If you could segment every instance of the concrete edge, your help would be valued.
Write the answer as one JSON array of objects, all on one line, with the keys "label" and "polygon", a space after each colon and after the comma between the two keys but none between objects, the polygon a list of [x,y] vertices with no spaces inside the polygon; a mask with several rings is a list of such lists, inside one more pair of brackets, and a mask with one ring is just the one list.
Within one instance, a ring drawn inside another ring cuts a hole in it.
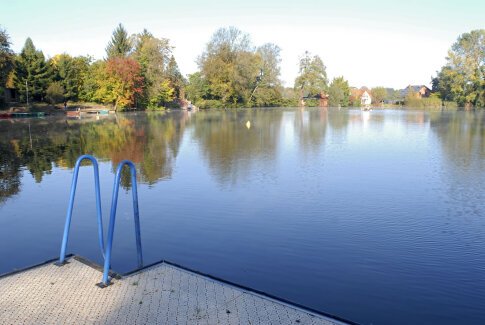
[{"label": "concrete edge", "polygon": [[[7,273],[0,274],[0,279],[15,275],[19,273],[25,272],[39,267],[44,266],[48,264],[54,263],[60,259],[58,258],[54,258],[38,264],[36,264],[19,269],[16,269],[10,272],[5,272]],[[75,256],[74,254],[70,254],[66,255],[66,261],[71,258]]]}]

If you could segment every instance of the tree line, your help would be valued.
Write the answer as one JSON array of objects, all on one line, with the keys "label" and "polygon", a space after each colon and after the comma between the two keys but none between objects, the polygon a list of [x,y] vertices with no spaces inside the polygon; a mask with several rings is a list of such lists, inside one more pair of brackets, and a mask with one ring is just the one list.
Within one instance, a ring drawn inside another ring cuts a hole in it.
[{"label": "tree line", "polygon": [[[317,106],[319,95],[328,96],[329,106],[359,106],[359,100],[343,76],[336,77],[329,83],[323,59],[306,51],[298,61],[299,71],[292,87],[285,88],[280,78],[281,48],[273,42],[254,47],[249,35],[234,27],[220,28],[214,33],[197,59],[198,71],[185,77],[180,72],[173,53],[173,47],[168,39],[156,37],[146,30],[140,33],[130,35],[120,23],[113,32],[111,39],[106,47],[106,57],[100,61],[88,56],[71,56],[65,53],[46,59],[42,51],[37,49],[31,39],[27,39],[21,52],[17,54],[11,50],[7,32],[0,28],[0,85],[15,89],[24,103],[29,95],[31,100],[58,103],[68,100],[101,103],[121,110],[132,107],[156,110],[161,108],[186,106],[188,100],[200,108],[284,106],[297,106],[303,97],[308,106]],[[461,106],[485,107],[485,30],[476,30],[461,35],[449,51],[446,64],[432,81],[433,99],[441,105],[442,101],[456,102]],[[388,88],[376,87],[369,91],[372,95],[375,103],[379,104],[385,99],[398,99],[399,92]]]},{"label": "tree line", "polygon": [[106,49],[106,58],[94,61],[90,56],[71,56],[65,53],[46,59],[42,51],[37,49],[29,37],[18,55],[10,51],[7,33],[2,30],[2,57],[1,61],[2,77],[1,83],[10,88],[15,88],[19,95],[21,101],[25,102],[30,95],[30,100],[57,103],[69,100],[76,101],[94,102],[112,106],[116,109],[135,107],[154,109],[166,106],[178,106],[178,100],[183,98],[186,81],[180,72],[173,54],[173,48],[168,39],[156,37],[146,30],[138,34],[129,35],[121,23],[114,31]]}]

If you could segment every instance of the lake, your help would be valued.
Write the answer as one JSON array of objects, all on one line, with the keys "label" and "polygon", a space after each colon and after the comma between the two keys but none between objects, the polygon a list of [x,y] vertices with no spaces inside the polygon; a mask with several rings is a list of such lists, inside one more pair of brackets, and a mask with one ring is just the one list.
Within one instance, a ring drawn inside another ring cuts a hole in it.
[{"label": "lake", "polygon": [[[483,111],[470,112],[393,110],[301,109],[268,108],[156,113],[128,113],[77,120],[60,118],[0,120],[0,274],[55,258],[59,253],[74,164],[80,154],[92,154],[99,160],[105,231],[107,227],[114,175],[117,164],[124,159],[134,160],[138,171],[138,188],[143,252],[146,265],[163,259],[316,309],[364,324],[485,324],[485,115]],[[80,170],[68,251],[102,264],[102,258],[98,244],[92,168],[84,163]],[[112,268],[120,273],[136,269],[136,253],[129,174],[123,172],[114,240]]]}]

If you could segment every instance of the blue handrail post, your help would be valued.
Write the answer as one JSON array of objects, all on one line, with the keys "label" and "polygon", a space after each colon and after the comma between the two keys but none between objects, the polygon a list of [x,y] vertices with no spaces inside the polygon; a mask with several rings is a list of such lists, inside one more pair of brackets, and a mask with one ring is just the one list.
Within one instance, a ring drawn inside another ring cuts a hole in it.
[{"label": "blue handrail post", "polygon": [[143,259],[141,241],[140,227],[138,203],[137,185],[136,176],[136,169],[134,164],[128,160],[123,160],[117,167],[112,195],[112,200],[110,218],[107,239],[107,245],[106,249],[102,282],[97,285],[102,288],[110,285],[109,277],[109,273],[113,240],[117,206],[119,189],[121,174],[124,165],[129,166],[131,172],[132,188],[132,195],[134,216],[137,253],[138,265],[140,268],[143,264]]},{"label": "blue handrail post", "polygon": [[102,221],[101,198],[100,193],[99,170],[97,160],[93,156],[89,155],[83,155],[78,158],[75,165],[73,177],[71,185],[70,197],[69,202],[63,236],[60,253],[59,260],[55,265],[61,266],[66,263],[65,259],[70,227],[72,216],[72,212],[73,208],[78,176],[79,172],[79,168],[82,161],[86,159],[91,161],[93,165],[94,171],[95,190],[97,215],[98,231],[99,242],[100,248],[104,258],[104,250],[103,227]]}]

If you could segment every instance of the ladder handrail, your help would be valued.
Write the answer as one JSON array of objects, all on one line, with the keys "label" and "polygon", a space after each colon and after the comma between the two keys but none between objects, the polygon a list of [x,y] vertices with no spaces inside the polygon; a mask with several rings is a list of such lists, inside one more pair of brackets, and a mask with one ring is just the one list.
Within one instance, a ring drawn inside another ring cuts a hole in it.
[{"label": "ladder handrail", "polygon": [[84,160],[89,160],[92,162],[94,170],[95,191],[96,199],[97,217],[99,242],[100,248],[104,258],[105,255],[104,250],[103,226],[102,219],[101,198],[100,193],[99,170],[97,160],[93,156],[89,155],[82,155],[77,160],[74,168],[74,172],[72,180],[68,210],[67,211],[63,237],[62,241],[60,254],[59,258],[58,265],[63,265],[65,262],[68,239],[71,221],[75,195],[76,190],[80,164]]},{"label": "ladder handrail", "polygon": [[99,285],[101,287],[109,286],[109,272],[111,261],[111,256],[113,240],[117,206],[119,189],[122,169],[125,165],[129,166],[131,172],[132,188],[132,195],[134,216],[137,251],[138,266],[142,267],[143,263],[143,259],[141,243],[140,227],[138,203],[137,185],[136,176],[136,169],[134,163],[128,160],[123,160],[117,167],[112,195],[111,211],[108,231],[107,240],[107,244],[104,263],[104,267],[102,281]]}]

